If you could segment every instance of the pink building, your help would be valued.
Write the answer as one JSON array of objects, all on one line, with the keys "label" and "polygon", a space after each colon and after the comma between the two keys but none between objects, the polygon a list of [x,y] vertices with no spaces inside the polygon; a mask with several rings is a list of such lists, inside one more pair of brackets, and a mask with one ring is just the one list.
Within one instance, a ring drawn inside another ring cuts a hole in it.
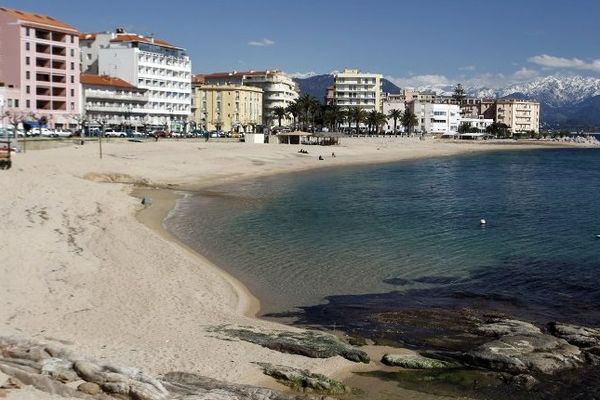
[{"label": "pink building", "polygon": [[33,118],[47,117],[49,127],[58,128],[77,125],[72,117],[80,112],[80,68],[79,33],[74,27],[50,17],[23,11],[0,7],[0,80],[8,86],[18,89],[20,95],[13,107],[32,114]]}]

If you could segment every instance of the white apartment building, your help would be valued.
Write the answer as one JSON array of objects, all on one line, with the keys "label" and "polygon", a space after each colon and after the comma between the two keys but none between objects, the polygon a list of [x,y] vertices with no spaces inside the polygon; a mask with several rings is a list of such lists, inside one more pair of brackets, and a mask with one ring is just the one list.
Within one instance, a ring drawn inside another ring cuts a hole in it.
[{"label": "white apartment building", "polygon": [[452,104],[425,103],[414,101],[408,104],[408,108],[416,115],[418,122],[414,129],[415,133],[442,134],[446,134],[457,133],[460,122],[460,106]]},{"label": "white apartment building", "polygon": [[191,62],[185,50],[160,39],[126,32],[122,29],[117,29],[116,32],[88,34],[81,35],[80,40],[82,59],[82,68],[92,73],[120,78],[137,87],[146,90],[148,99],[144,113],[148,125],[159,127],[169,126],[169,130],[183,130],[187,125],[188,119],[191,113],[191,78]]},{"label": "white apartment building", "polygon": [[123,130],[130,129],[136,130],[147,124],[146,117],[146,108],[148,100],[146,90],[138,88],[119,78],[100,75],[82,74],[80,80],[82,87],[81,91],[83,98],[85,121],[88,126],[97,126],[102,125]]},{"label": "white apartment building", "polygon": [[[297,86],[293,79],[281,71],[277,70],[254,71],[239,71],[215,73],[204,75],[204,80],[207,85],[240,85],[256,87],[262,89],[263,93],[262,106],[262,117],[264,126],[273,126],[278,124],[277,118],[274,117],[273,112],[276,107],[281,107],[286,108],[296,100],[299,96],[299,91]],[[282,124],[287,125],[293,122],[292,116],[282,119]]]},{"label": "white apartment building", "polygon": [[[386,125],[384,127],[384,131],[388,133],[394,133],[394,122],[393,118],[390,118],[389,115],[392,110],[398,110],[403,114],[406,108],[404,99],[402,95],[391,95],[389,94],[384,97],[382,104],[382,112],[386,115],[387,119]],[[399,118],[396,122],[396,132],[404,132],[404,128],[401,124]]]},{"label": "white apartment building", "polygon": [[382,111],[382,74],[363,73],[356,69],[344,69],[344,72],[336,72],[333,74],[334,80],[334,103],[343,108],[360,107],[368,112],[373,111]]},{"label": "white apartment building", "polygon": [[496,113],[496,122],[507,124],[513,133],[527,132],[532,131],[539,134],[540,106],[539,102],[525,100],[509,99],[504,99],[495,101]]},{"label": "white apartment building", "polygon": [[490,118],[486,118],[482,115],[478,116],[461,116],[459,127],[462,124],[468,124],[470,127],[475,128],[481,132],[485,132],[488,126],[493,124],[494,120]]}]

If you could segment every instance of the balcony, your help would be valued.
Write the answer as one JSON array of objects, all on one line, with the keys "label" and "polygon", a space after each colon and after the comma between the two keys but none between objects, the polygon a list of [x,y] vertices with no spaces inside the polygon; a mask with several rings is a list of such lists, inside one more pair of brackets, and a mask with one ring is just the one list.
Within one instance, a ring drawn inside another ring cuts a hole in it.
[{"label": "balcony", "polygon": [[50,46],[46,44],[42,44],[38,43],[37,45],[36,43],[36,52],[40,54],[46,54],[46,55],[50,54]]},{"label": "balcony", "polygon": [[146,94],[131,92],[133,93],[116,93],[89,89],[85,91],[85,97],[91,99],[104,99],[119,100],[124,101],[145,103],[149,100],[149,96]]}]

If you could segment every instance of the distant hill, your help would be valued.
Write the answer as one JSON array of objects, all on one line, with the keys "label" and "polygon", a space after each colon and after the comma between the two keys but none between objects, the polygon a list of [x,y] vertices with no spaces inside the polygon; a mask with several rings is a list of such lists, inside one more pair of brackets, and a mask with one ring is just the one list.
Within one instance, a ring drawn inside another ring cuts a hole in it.
[{"label": "distant hill", "polygon": [[[333,76],[330,74],[325,74],[321,75],[317,75],[306,78],[294,78],[294,81],[298,83],[301,95],[308,94],[313,96],[323,103],[327,87],[333,85]],[[389,93],[396,94],[400,93],[400,88],[385,78],[382,81],[383,91]]]}]

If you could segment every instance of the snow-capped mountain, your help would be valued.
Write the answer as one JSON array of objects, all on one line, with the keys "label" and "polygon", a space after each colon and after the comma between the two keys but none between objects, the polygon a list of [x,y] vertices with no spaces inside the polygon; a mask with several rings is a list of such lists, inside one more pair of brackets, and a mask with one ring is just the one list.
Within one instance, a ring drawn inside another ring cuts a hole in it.
[{"label": "snow-capped mountain", "polygon": [[468,89],[469,94],[479,97],[501,98],[517,94],[528,98],[535,99],[551,107],[561,107],[580,103],[592,97],[600,95],[600,79],[590,77],[572,76],[548,76],[533,80],[529,82],[515,84],[502,88],[497,89],[479,88]]}]

